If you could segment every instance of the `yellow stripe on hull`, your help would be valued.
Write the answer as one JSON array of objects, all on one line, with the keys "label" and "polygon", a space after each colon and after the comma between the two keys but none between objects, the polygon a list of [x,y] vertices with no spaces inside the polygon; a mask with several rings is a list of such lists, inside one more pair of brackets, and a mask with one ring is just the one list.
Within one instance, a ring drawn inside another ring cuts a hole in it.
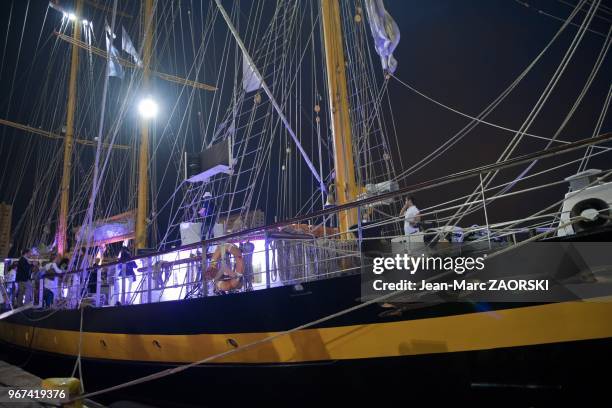
[{"label": "yellow stripe on hull", "polygon": [[[406,321],[301,330],[266,343],[214,361],[218,363],[286,363],[399,356],[479,350],[605,338],[612,337],[612,300],[560,303]],[[83,332],[81,355],[85,358],[177,363],[196,361],[270,336],[276,333],[248,333],[173,335],[127,334]],[[0,322],[0,339],[12,344],[41,351],[74,356],[78,353],[79,332],[50,329]]]}]

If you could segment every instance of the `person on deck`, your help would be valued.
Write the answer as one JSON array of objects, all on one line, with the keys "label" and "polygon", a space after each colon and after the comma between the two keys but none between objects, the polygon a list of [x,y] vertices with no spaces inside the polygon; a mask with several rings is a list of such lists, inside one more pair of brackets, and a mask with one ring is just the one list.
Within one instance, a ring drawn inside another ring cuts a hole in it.
[{"label": "person on deck", "polygon": [[60,269],[61,257],[58,253],[52,261],[48,263],[44,266],[43,301],[43,307],[48,308],[52,305],[56,296],[58,276],[61,276],[64,272]]},{"label": "person on deck", "polygon": [[404,217],[404,231],[406,235],[410,235],[419,231],[419,226],[421,218],[419,210],[414,203],[413,197],[409,196],[401,210],[399,215]]},{"label": "person on deck", "polygon": [[[128,247],[124,244],[119,253],[119,260],[122,264],[117,265],[118,270],[115,275],[114,286],[114,295],[112,301],[112,305],[125,303],[130,304],[132,294],[131,291],[132,285],[136,280],[135,270],[137,266],[136,262],[130,259],[132,255]],[[121,298],[119,298],[119,293],[121,293]],[[122,282],[126,282],[124,286]]]},{"label": "person on deck", "polygon": [[201,239],[204,240],[211,238],[211,234],[213,230],[215,205],[211,192],[205,192],[203,195],[203,199],[201,207],[198,212],[199,217],[202,218],[202,222]]},{"label": "person on deck", "polygon": [[92,266],[93,261],[88,251],[88,247],[82,246],[77,254],[73,264],[76,271],[70,274],[71,278],[71,282],[70,282],[68,298],[75,302],[80,302],[80,300],[83,295],[83,285],[86,285],[89,271],[87,269]]},{"label": "person on deck", "polygon": [[6,292],[8,298],[7,301],[8,303],[13,304],[15,300],[16,290],[16,282],[15,284],[16,277],[17,263],[11,263],[5,276],[5,280]]},{"label": "person on deck", "polygon": [[27,297],[29,288],[31,292],[31,286],[30,277],[31,279],[32,265],[27,257],[31,254],[29,249],[25,249],[21,251],[21,256],[18,261],[17,267],[16,278],[15,280],[17,284],[17,297],[15,300],[15,307],[21,307],[24,303],[24,297],[31,298],[31,295]]},{"label": "person on deck", "polygon": [[67,294],[67,282],[66,282],[68,274],[68,268],[70,261],[67,257],[62,257],[58,265],[61,271],[61,275],[56,278],[57,288],[55,292],[55,300],[56,302],[65,298]]},{"label": "person on deck", "polygon": [[[335,170],[330,177],[330,182],[326,185],[327,190],[327,194],[326,201],[323,207],[325,209],[332,208],[336,206],[336,195],[335,174]],[[335,219],[338,213],[334,213],[323,216],[323,222],[325,226],[334,227],[336,226]]]}]

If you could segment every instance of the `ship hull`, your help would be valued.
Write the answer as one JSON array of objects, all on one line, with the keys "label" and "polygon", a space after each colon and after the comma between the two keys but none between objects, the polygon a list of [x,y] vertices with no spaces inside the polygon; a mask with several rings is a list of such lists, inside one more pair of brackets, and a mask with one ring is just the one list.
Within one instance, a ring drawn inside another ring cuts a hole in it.
[{"label": "ship hull", "polygon": [[[606,378],[599,373],[606,372],[612,362],[612,340],[601,339],[450,353],[441,353],[411,356],[285,364],[218,364],[201,366],[145,384],[137,385],[94,398],[104,404],[122,400],[132,400],[159,407],[186,406],[236,406],[251,402],[266,402],[272,405],[290,403],[297,405],[327,401],[342,398],[346,403],[374,399],[380,403],[392,403],[398,398],[433,402],[451,400],[457,403],[469,403],[473,405],[518,406],[537,406],[573,402],[585,404],[595,401],[607,391]],[[83,382],[89,391],[115,385],[178,366],[174,364],[96,359],[82,359]],[[5,345],[4,357],[43,377],[70,375],[76,358]]]}]

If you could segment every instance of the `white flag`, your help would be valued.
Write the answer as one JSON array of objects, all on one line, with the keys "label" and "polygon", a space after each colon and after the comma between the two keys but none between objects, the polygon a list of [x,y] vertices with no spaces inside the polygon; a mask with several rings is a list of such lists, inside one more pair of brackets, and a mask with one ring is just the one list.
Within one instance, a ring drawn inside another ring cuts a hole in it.
[{"label": "white flag", "polygon": [[112,45],[113,40],[115,36],[111,31],[111,30],[107,23],[105,26],[106,34],[106,44],[107,52],[109,57],[107,62],[107,76],[113,76],[123,79],[124,75],[123,69],[118,60],[119,54],[118,50]]},{"label": "white flag", "polygon": [[247,93],[261,88],[262,81],[261,80],[243,53],[243,61],[242,66],[243,70],[243,88]]},{"label": "white flag", "polygon": [[142,61],[127,32],[122,25],[122,49],[126,52],[131,55],[135,63],[138,67],[142,67]]},{"label": "white flag", "polygon": [[397,62],[393,56],[393,52],[399,43],[400,37],[399,27],[390,15],[386,10],[384,5],[383,0],[366,0],[365,4],[376,51],[381,58],[383,70],[394,73],[397,67]]}]

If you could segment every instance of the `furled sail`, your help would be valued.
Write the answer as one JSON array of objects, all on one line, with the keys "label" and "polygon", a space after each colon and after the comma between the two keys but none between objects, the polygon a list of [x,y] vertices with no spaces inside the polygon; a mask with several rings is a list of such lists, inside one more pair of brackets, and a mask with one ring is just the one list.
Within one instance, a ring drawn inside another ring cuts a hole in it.
[{"label": "furled sail", "polygon": [[365,4],[376,51],[379,54],[384,71],[394,73],[397,67],[397,61],[393,56],[393,52],[399,43],[400,37],[399,27],[387,11],[382,0],[365,0]]}]

